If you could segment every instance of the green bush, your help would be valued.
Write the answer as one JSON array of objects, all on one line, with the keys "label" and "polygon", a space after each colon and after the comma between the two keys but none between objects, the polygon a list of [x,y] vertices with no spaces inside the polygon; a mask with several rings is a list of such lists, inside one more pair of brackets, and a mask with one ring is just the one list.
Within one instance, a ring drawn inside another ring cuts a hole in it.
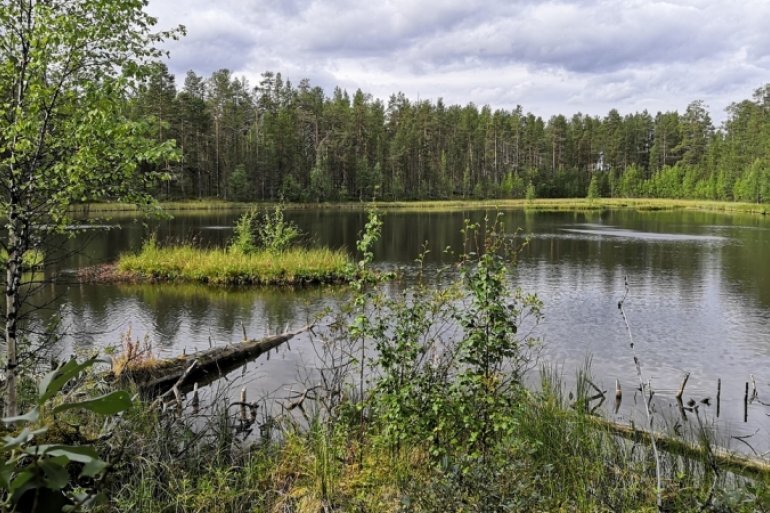
[{"label": "green bush", "polygon": [[285,219],[283,205],[275,205],[274,210],[261,212],[257,209],[253,209],[245,213],[239,218],[234,227],[234,236],[230,247],[235,250],[244,254],[249,254],[261,249],[276,253],[282,252],[295,245],[303,234],[296,224]]}]

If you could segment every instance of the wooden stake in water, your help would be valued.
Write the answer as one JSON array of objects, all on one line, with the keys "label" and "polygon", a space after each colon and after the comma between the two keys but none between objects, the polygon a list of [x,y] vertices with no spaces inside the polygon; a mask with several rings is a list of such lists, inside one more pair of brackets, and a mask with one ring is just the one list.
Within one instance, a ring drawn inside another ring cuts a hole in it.
[{"label": "wooden stake in water", "polygon": [[716,415],[718,419],[720,415],[721,399],[721,378],[718,378],[717,390],[716,401]]},{"label": "wooden stake in water", "polygon": [[747,381],[745,384],[744,405],[744,423],[747,423],[748,413],[748,408],[749,388],[749,384]]},{"label": "wooden stake in water", "polygon": [[618,379],[616,379],[615,402],[615,414],[617,414],[621,405],[622,401],[622,391],[621,386]]},{"label": "wooden stake in water", "polygon": [[247,411],[246,407],[247,399],[247,395],[246,388],[242,388],[240,396],[240,417],[242,422],[246,423],[248,419],[247,418]]}]

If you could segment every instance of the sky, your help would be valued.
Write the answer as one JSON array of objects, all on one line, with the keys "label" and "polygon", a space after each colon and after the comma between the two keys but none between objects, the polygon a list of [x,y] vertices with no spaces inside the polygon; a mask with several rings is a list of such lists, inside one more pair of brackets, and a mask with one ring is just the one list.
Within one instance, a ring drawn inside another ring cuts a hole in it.
[{"label": "sky", "polygon": [[531,1],[523,0],[150,0],[148,11],[159,19],[157,28],[166,29],[182,23],[188,32],[180,41],[164,43],[172,55],[167,63],[181,85],[188,69],[204,76],[225,67],[257,86],[263,71],[279,72],[296,85],[304,77],[330,95],[336,85],[353,93],[357,88],[385,101],[399,91],[412,100],[444,100],[445,104],[489,105],[494,109],[522,108],[544,118],[579,113],[603,116],[614,107],[623,114],[641,111],[684,111],[691,101],[704,100],[716,125],[726,118],[725,108],[733,102],[750,98],[755,90],[770,81],[770,0],[687,0],[680,1],[616,0]]}]

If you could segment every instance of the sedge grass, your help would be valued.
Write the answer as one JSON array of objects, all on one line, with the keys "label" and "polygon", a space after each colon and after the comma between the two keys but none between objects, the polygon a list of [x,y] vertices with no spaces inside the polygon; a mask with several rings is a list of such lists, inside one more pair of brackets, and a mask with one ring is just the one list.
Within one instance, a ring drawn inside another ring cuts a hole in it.
[{"label": "sedge grass", "polygon": [[334,283],[346,281],[350,277],[351,261],[344,251],[325,248],[293,248],[280,252],[262,250],[248,254],[230,249],[202,249],[191,246],[159,247],[153,244],[146,244],[138,254],[121,256],[117,264],[118,271],[138,281],[147,280],[199,282],[220,285],[296,285],[316,283]]}]

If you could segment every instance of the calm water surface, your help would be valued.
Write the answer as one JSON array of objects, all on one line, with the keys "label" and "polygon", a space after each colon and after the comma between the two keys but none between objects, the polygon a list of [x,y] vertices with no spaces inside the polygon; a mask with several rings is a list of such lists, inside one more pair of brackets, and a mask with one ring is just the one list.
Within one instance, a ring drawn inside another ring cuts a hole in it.
[{"label": "calm water surface", "polygon": [[[711,404],[699,407],[709,419],[716,420],[716,380],[722,379],[721,415],[717,424],[726,444],[738,449],[745,446],[726,437],[756,433],[749,441],[758,448],[770,447],[770,410],[760,403],[770,401],[770,221],[760,216],[691,212],[655,212],[611,211],[580,213],[523,212],[505,211],[504,222],[510,233],[529,240],[512,275],[512,281],[544,302],[544,319],[537,332],[545,340],[543,360],[558,368],[568,383],[589,356],[595,383],[613,395],[617,378],[625,391],[623,409],[606,415],[620,420],[639,419],[633,391],[638,385],[626,328],[618,309],[627,279],[629,292],[625,307],[646,377],[657,392],[656,406],[670,422],[685,422],[671,403],[684,373],[691,372],[684,399],[711,399]],[[188,285],[121,286],[68,284],[65,280],[42,291],[37,298],[60,316],[68,333],[63,342],[63,352],[118,345],[122,333],[130,329],[134,338],[147,336],[158,353],[170,355],[242,339],[242,323],[251,338],[305,325],[319,310],[345,300],[344,291],[327,287],[292,291],[268,289],[222,289]],[[425,261],[430,270],[451,262],[442,250],[462,248],[461,230],[464,219],[482,220],[484,211],[460,212],[385,213],[382,239],[376,248],[378,265],[403,268],[406,282],[415,268],[414,259],[427,240],[430,250]],[[88,239],[86,250],[66,260],[65,269],[114,260],[120,252],[137,250],[149,231],[157,231],[159,240],[195,241],[204,245],[226,243],[238,213],[209,215],[189,214],[149,226],[124,220],[111,230],[96,228],[64,245],[74,249]],[[240,379],[252,388],[280,392],[296,385],[316,359],[310,340],[304,337],[270,358],[249,364]],[[287,213],[315,243],[354,250],[356,239],[366,220],[363,212],[324,210]],[[745,383],[754,378],[759,399],[749,404],[748,423],[743,423]]]}]

